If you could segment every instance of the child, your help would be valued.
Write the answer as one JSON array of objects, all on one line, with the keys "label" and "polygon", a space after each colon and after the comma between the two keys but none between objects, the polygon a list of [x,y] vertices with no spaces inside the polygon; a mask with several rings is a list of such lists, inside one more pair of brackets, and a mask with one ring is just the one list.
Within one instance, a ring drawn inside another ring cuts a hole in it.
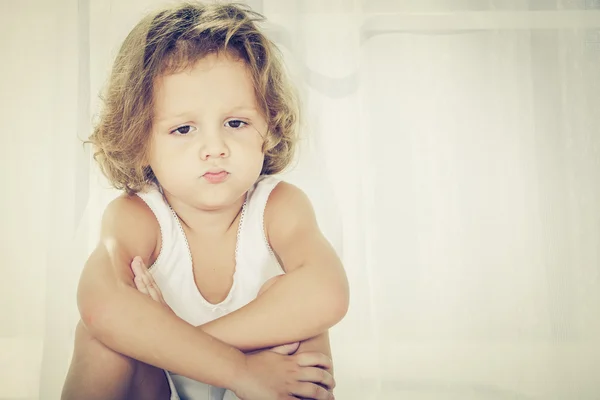
[{"label": "child", "polygon": [[[87,261],[80,280],[78,298],[81,320],[76,329],[75,352],[63,391],[63,399],[192,399],[238,398],[253,400],[306,398],[329,399],[334,385],[327,330],[342,319],[348,308],[348,284],[339,258],[319,230],[310,203],[301,190],[272,176],[289,166],[296,143],[298,108],[275,47],[255,26],[263,18],[242,5],[186,3],[154,13],[141,20],[126,38],[113,66],[101,119],[90,139],[95,147],[95,158],[112,185],[127,192],[110,203],[103,216],[100,242]],[[276,352],[263,349],[301,341],[300,349],[294,355],[280,354],[299,346],[280,347]]]}]

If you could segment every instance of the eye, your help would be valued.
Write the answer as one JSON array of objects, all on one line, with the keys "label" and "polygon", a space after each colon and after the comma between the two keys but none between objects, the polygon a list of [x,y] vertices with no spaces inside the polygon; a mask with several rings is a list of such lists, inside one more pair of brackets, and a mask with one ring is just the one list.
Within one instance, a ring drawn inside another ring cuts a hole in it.
[{"label": "eye", "polygon": [[189,133],[190,133],[192,127],[189,125],[183,125],[170,132],[171,134],[186,135]]},{"label": "eye", "polygon": [[249,125],[249,124],[243,121],[239,120],[230,120],[225,123],[230,125],[228,126],[236,130],[241,129],[245,126]]}]

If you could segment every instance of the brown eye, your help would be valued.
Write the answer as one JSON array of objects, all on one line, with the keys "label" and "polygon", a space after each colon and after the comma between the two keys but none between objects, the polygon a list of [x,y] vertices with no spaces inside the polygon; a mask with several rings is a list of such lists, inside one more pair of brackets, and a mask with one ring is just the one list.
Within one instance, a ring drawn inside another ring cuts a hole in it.
[{"label": "brown eye", "polygon": [[249,124],[245,122],[240,120],[229,120],[231,121],[227,121],[227,123],[231,128],[238,129],[242,128],[247,125]]},{"label": "brown eye", "polygon": [[186,125],[179,127],[170,133],[176,133],[180,135],[185,135],[189,133],[191,129],[191,126],[187,125]]}]

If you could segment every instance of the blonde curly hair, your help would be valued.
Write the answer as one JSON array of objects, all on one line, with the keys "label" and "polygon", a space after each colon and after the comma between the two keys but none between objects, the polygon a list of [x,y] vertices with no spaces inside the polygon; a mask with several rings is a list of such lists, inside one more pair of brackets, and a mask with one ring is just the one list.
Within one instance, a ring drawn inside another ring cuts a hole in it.
[{"label": "blonde curly hair", "polygon": [[212,3],[208,4],[187,1],[175,6],[158,10],[144,17],[132,30],[124,41],[114,62],[103,100],[98,122],[88,140],[94,147],[94,157],[104,174],[115,188],[131,194],[138,192],[149,182],[158,183],[151,169],[145,162],[148,153],[153,120],[153,87],[156,77],[179,72],[186,69],[205,56],[222,52],[232,54],[244,61],[251,73],[258,105],[266,120],[268,128],[264,137],[263,152],[265,156],[261,174],[269,175],[281,172],[292,162],[296,145],[300,111],[297,92],[288,80],[279,50],[256,26],[266,18],[245,5],[233,3]]}]

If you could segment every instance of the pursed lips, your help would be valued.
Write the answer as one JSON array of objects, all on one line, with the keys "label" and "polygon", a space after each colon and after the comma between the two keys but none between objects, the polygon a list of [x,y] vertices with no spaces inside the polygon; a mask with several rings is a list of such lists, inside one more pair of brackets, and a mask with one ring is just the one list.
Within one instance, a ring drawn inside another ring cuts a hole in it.
[{"label": "pursed lips", "polygon": [[227,178],[229,174],[226,170],[215,168],[216,169],[211,169],[204,173],[202,176],[204,178],[209,182],[212,183],[218,183],[222,182]]}]

